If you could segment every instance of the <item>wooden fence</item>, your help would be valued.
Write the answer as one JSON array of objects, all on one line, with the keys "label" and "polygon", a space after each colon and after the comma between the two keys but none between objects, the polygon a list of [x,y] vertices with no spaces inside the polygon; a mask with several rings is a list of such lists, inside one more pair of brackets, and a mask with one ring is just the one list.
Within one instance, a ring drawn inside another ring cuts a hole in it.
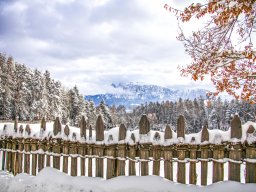
[{"label": "wooden fence", "polygon": [[[62,130],[59,118],[56,118],[53,128],[53,136],[49,137],[36,137],[30,136],[31,132],[29,125],[25,126],[25,131],[21,125],[18,129],[18,121],[14,122],[14,132],[17,136],[5,135],[5,127],[1,136],[0,143],[2,166],[2,170],[6,170],[11,172],[15,175],[24,172],[30,174],[35,175],[46,166],[51,166],[73,176],[81,175],[103,177],[103,173],[105,168],[107,179],[123,175],[136,175],[136,164],[139,164],[140,170],[140,175],[144,176],[149,174],[149,164],[152,165],[153,175],[160,175],[160,162],[162,162],[164,170],[164,177],[173,181],[174,175],[177,171],[177,182],[182,183],[186,183],[186,172],[189,172],[189,184],[197,184],[197,163],[200,163],[201,181],[201,185],[207,185],[207,177],[209,169],[209,162],[211,162],[212,168],[212,183],[224,180],[224,164],[228,162],[228,180],[236,181],[240,182],[240,170],[241,164],[245,164],[246,169],[245,178],[246,183],[256,183],[256,146],[255,142],[249,142],[245,141],[241,142],[242,132],[241,122],[238,116],[235,116],[231,123],[231,140],[223,142],[217,144],[209,143],[209,132],[206,124],[203,128],[201,135],[201,144],[195,144],[193,136],[190,142],[184,144],[185,132],[185,121],[183,116],[180,116],[177,122],[177,137],[182,139],[177,143],[168,145],[155,142],[135,142],[135,135],[132,133],[129,139],[134,142],[127,142],[127,131],[124,125],[120,125],[118,140],[123,142],[114,143],[110,144],[104,143],[104,125],[101,116],[99,116],[96,123],[96,141],[92,143],[92,127],[87,125],[84,116],[80,124],[80,137],[84,140],[74,140],[77,136],[74,132],[71,140],[64,139],[57,137]],[[140,136],[146,136],[150,131],[150,126],[146,115],[143,115],[139,123],[139,132]],[[169,140],[173,138],[173,132],[169,126],[167,126],[164,133],[164,139]],[[44,118],[41,123],[41,136],[46,130],[46,123]],[[251,125],[247,130],[246,136],[255,132],[255,128]],[[66,125],[63,131],[67,137],[70,133],[70,128]],[[154,136],[155,141],[159,140],[160,135],[157,131]],[[173,165],[175,161],[178,166],[176,171]],[[108,141],[113,140],[113,136],[109,135]],[[189,163],[189,168],[185,165]],[[128,166],[128,171],[124,169]],[[26,137],[23,135],[24,130]],[[89,132],[89,135],[85,134]]]}]

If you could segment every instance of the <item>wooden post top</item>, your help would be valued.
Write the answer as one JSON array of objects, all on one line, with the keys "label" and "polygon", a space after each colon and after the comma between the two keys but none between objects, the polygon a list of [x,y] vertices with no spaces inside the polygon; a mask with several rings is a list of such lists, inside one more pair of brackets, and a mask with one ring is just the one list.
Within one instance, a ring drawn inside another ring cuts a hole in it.
[{"label": "wooden post top", "polygon": [[87,124],[86,126],[86,121],[84,116],[82,116],[80,123],[80,134],[81,138],[87,139],[86,138],[86,128]]},{"label": "wooden post top", "polygon": [[241,121],[239,117],[237,116],[239,115],[235,115],[231,122],[231,139],[234,138],[241,139],[242,135],[242,130]]},{"label": "wooden post top", "polygon": [[180,115],[177,121],[177,137],[181,137],[185,139],[185,121],[184,116]]},{"label": "wooden post top", "polygon": [[143,115],[142,116],[139,122],[139,134],[148,134],[148,133],[150,130],[150,124],[146,115],[145,114]]},{"label": "wooden post top", "polygon": [[46,129],[46,121],[44,116],[41,121],[41,130],[42,128],[44,132]]},{"label": "wooden post top", "polygon": [[170,126],[168,125],[166,125],[166,127],[164,137],[165,141],[167,139],[172,139],[172,130]]},{"label": "wooden post top", "polygon": [[104,123],[101,115],[99,115],[96,122],[96,141],[103,141],[104,139]]},{"label": "wooden post top", "polygon": [[118,140],[121,141],[121,140],[125,140],[126,136],[126,128],[124,124],[121,124],[119,128],[119,136]]},{"label": "wooden post top", "polygon": [[32,134],[31,133],[31,129],[29,124],[27,124],[25,129],[25,133],[28,135]]},{"label": "wooden post top", "polygon": [[131,138],[135,144],[135,136],[133,132],[131,135]]},{"label": "wooden post top", "polygon": [[64,129],[64,134],[68,137],[70,133],[70,130],[68,125],[66,125]]},{"label": "wooden post top", "polygon": [[14,126],[14,130],[16,134],[18,130],[18,119],[19,118],[15,117]]},{"label": "wooden post top", "polygon": [[55,121],[53,127],[54,125],[53,130],[54,136],[55,136],[60,133],[61,133],[61,123],[59,117],[57,117]]},{"label": "wooden post top", "polygon": [[201,137],[201,142],[209,141],[209,134],[208,127],[208,123],[204,123],[206,124],[203,126]]}]

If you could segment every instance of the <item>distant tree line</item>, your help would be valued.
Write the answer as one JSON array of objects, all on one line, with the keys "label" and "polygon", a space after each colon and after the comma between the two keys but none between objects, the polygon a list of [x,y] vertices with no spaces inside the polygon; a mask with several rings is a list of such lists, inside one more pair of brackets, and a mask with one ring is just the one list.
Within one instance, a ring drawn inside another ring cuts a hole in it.
[{"label": "distant tree line", "polygon": [[148,117],[151,124],[151,129],[155,129],[160,130],[164,128],[167,123],[172,126],[175,131],[177,124],[177,120],[180,115],[184,115],[186,122],[186,133],[192,133],[199,132],[204,124],[207,122],[210,129],[217,129],[226,130],[230,127],[230,123],[233,117],[233,115],[237,113],[240,117],[243,124],[248,121],[252,121],[256,122],[256,104],[250,104],[246,101],[230,100],[232,101],[224,100],[224,101],[219,97],[209,102],[202,98],[198,98],[193,100],[185,99],[187,100],[178,99],[180,100],[174,102],[170,101],[160,102],[152,102],[140,105],[136,107],[130,112],[126,112],[125,107],[121,106],[115,107],[116,106],[111,107],[112,116],[113,118],[114,124],[125,123],[128,128],[133,129],[137,127],[140,118],[142,114],[147,114]]}]

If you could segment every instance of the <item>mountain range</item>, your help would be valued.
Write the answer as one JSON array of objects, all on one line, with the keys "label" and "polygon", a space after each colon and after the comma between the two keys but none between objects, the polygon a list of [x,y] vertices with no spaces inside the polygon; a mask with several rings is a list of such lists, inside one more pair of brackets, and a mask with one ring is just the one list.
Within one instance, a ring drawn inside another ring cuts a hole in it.
[{"label": "mountain range", "polygon": [[185,86],[164,87],[156,85],[150,85],[139,83],[134,83],[112,83],[111,85],[113,88],[115,93],[111,93],[91,95],[86,95],[85,98],[87,100],[92,100],[97,107],[102,100],[109,106],[116,105],[114,106],[123,105],[128,109],[132,109],[134,106],[149,102],[155,102],[168,101],[166,100],[172,101],[176,101],[180,98],[185,99],[192,99],[200,97],[206,98],[207,89],[194,88]]}]

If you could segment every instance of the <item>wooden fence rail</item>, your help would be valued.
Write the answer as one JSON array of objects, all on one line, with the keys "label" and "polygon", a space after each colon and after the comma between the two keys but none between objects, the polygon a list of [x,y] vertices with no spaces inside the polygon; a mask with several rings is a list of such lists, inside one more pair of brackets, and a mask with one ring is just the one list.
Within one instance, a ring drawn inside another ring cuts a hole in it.
[{"label": "wooden fence rail", "polygon": [[[186,183],[186,173],[189,172],[189,184],[197,184],[197,166],[200,162],[201,185],[207,185],[208,182],[207,177],[209,168],[212,164],[212,183],[224,180],[224,164],[228,162],[228,180],[241,182],[240,177],[241,164],[245,164],[246,169],[245,178],[245,183],[256,183],[256,143],[247,141],[248,139],[242,140],[242,131],[241,122],[237,114],[231,122],[230,140],[212,143],[209,142],[209,133],[207,125],[203,127],[199,144],[195,142],[196,138],[192,136],[190,142],[184,142],[185,136],[185,121],[183,116],[180,116],[177,123],[177,140],[180,142],[159,142],[161,135],[157,132],[153,135],[153,140],[149,142],[145,142],[145,138],[149,137],[150,127],[147,117],[143,115],[139,123],[139,137],[136,143],[134,133],[129,135],[124,125],[120,125],[118,138],[118,142],[113,142],[113,135],[108,135],[108,138],[104,138],[104,124],[100,115],[96,123],[96,140],[92,142],[92,128],[86,122],[83,116],[80,125],[80,138],[75,132],[71,135],[71,130],[67,125],[63,128],[58,117],[55,121],[52,134],[46,135],[46,124],[45,119],[42,120],[40,134],[36,136],[31,135],[31,129],[28,124],[24,129],[22,125],[19,128],[17,120],[14,127],[13,134],[6,134],[6,125],[3,129],[0,141],[1,169],[11,172],[15,175],[22,172],[35,175],[45,167],[50,166],[73,176],[82,175],[100,177],[104,177],[107,179],[123,175],[139,175],[143,176],[148,175],[152,168],[152,175],[160,175],[162,165],[165,179],[174,180],[174,174],[177,173],[177,182],[182,183]],[[171,128],[167,126],[164,133],[164,141],[170,141],[173,139],[173,132]],[[255,129],[251,124],[246,133],[246,137],[255,133]],[[174,163],[177,163],[177,170],[174,170]],[[217,141],[220,135],[215,135]],[[88,128],[89,136],[86,135]],[[70,135],[72,139],[67,139]],[[64,134],[60,134],[63,130]]]}]

